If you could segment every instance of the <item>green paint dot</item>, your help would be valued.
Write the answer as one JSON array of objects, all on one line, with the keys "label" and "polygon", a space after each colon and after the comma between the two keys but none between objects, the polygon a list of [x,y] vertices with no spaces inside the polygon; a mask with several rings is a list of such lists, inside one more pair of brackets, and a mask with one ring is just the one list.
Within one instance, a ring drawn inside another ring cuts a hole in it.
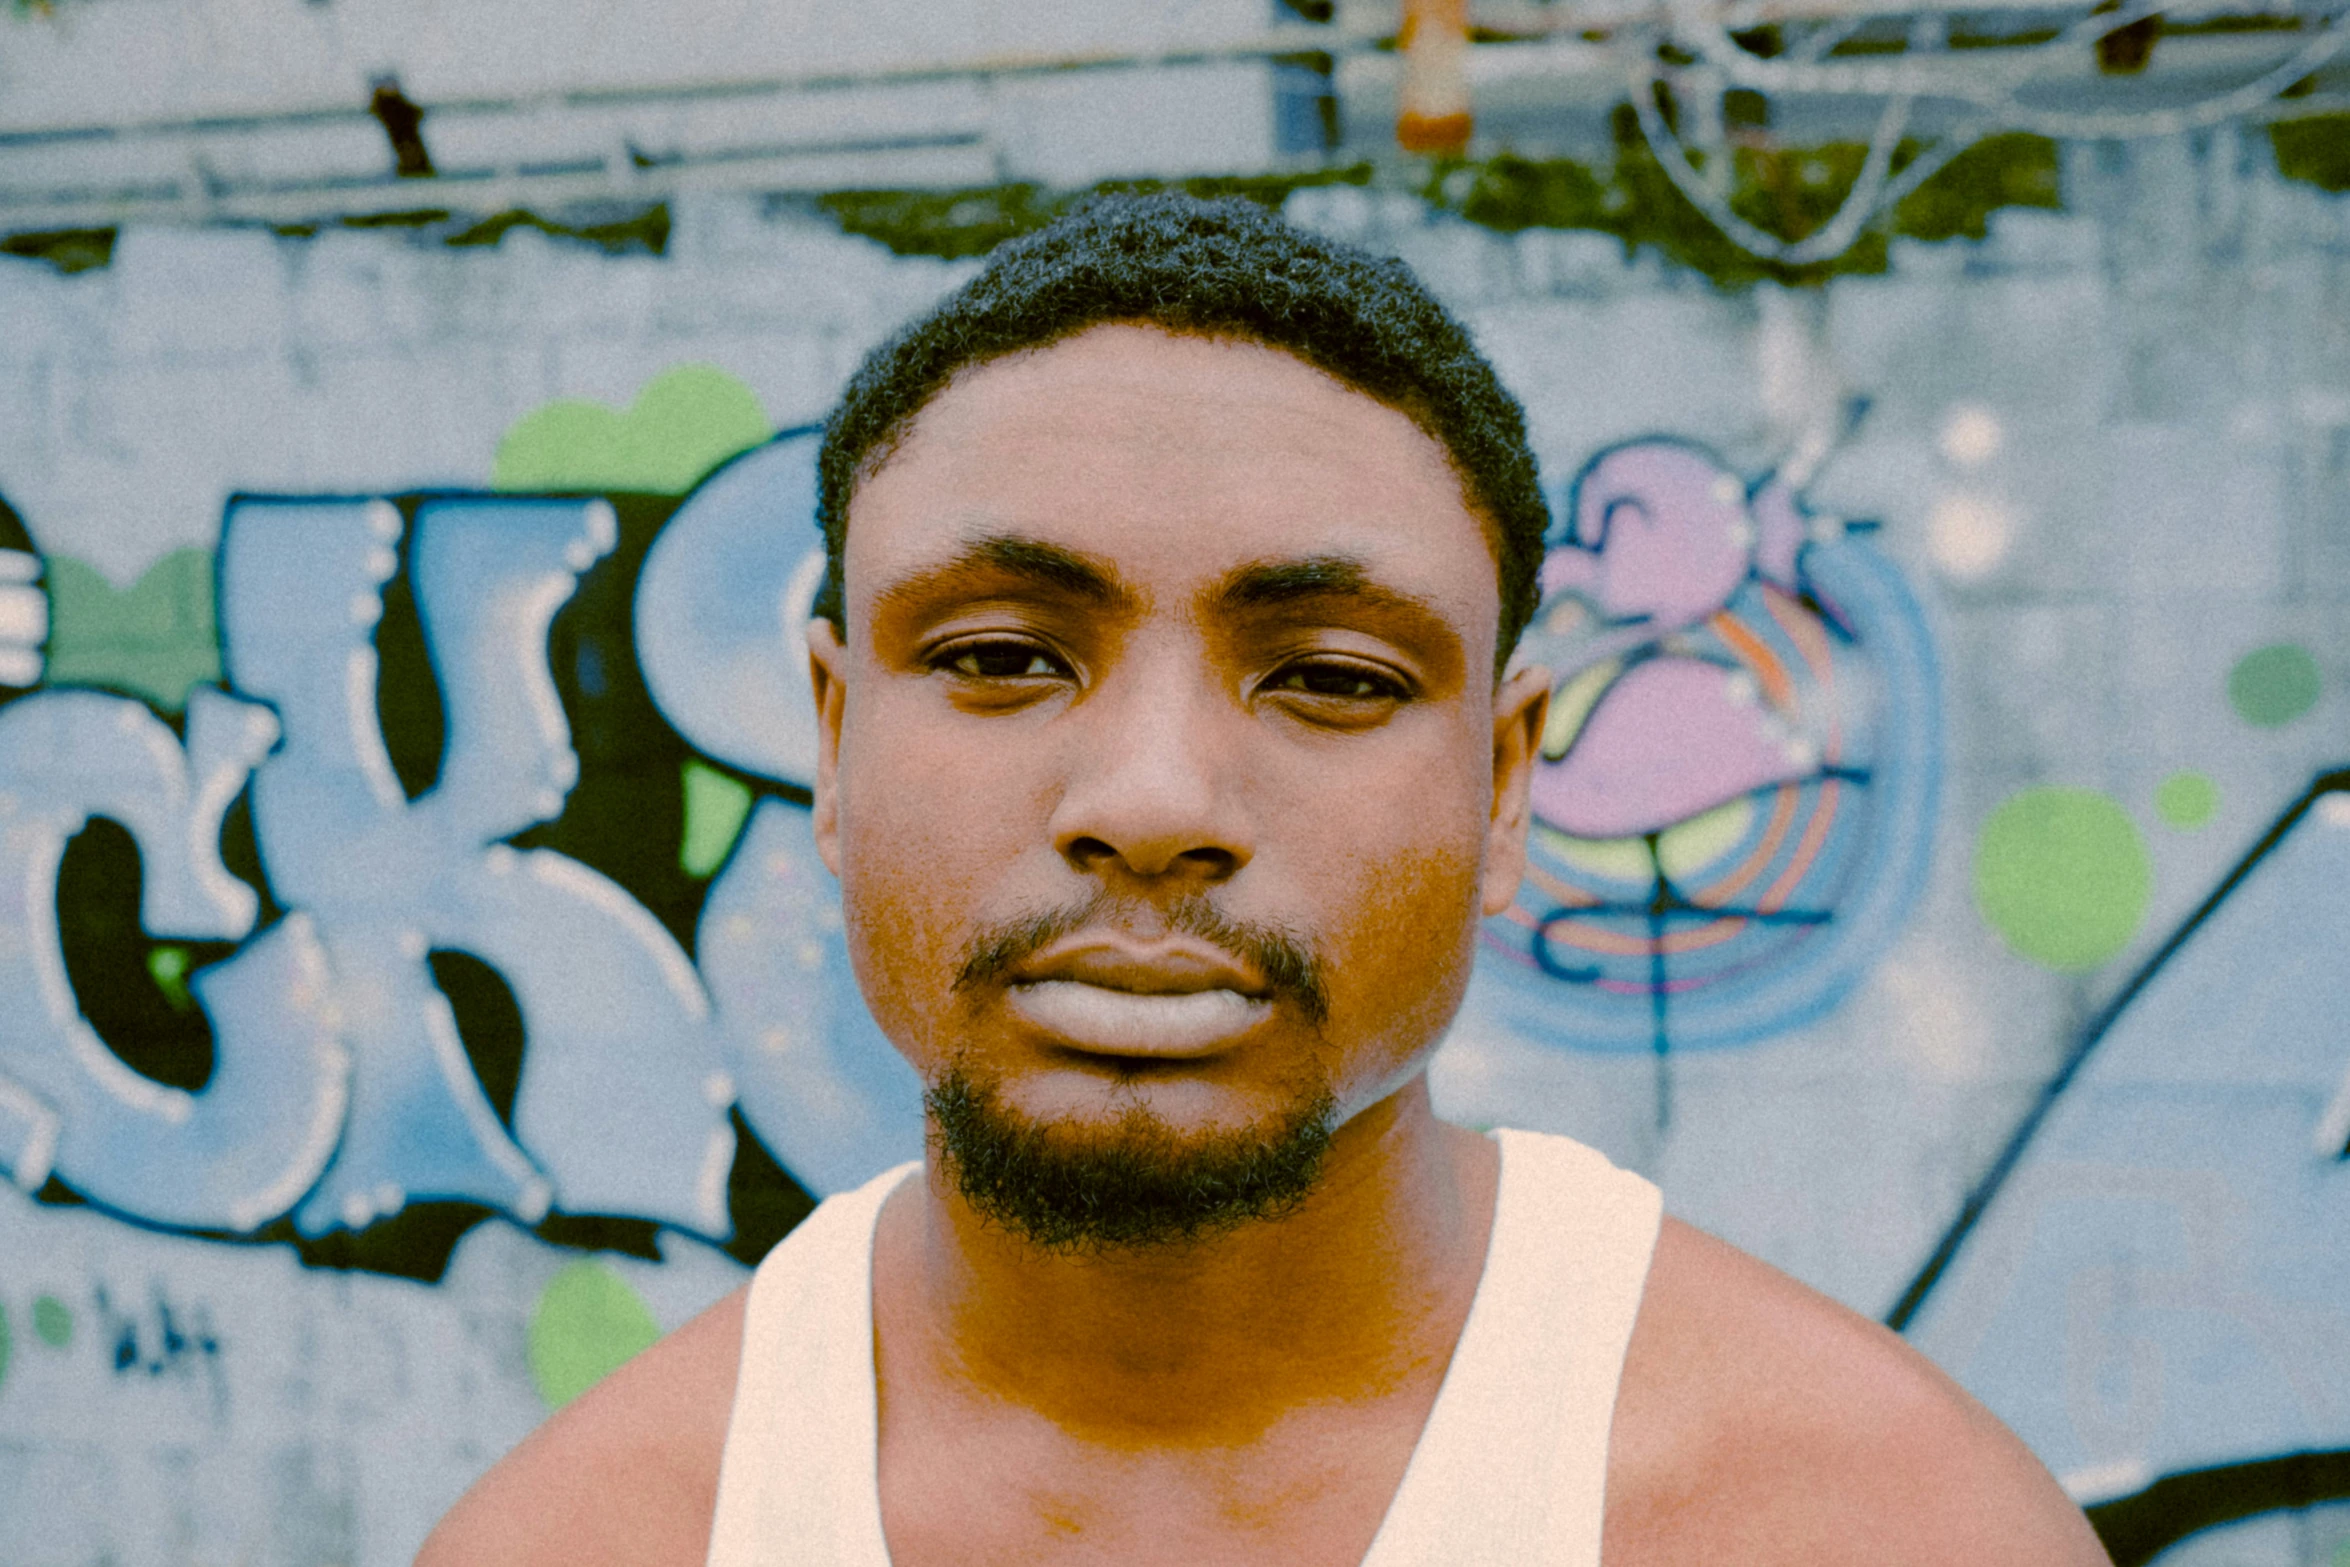
[{"label": "green paint dot", "polygon": [[586,399],[559,399],[520,418],[499,441],[491,486],[500,491],[599,490],[684,494],[723,461],[767,440],[774,430],[751,390],[728,372],[703,363],[672,367],[647,383],[625,414]]},{"label": "green paint dot", "polygon": [[2139,831],[2121,806],[2094,790],[2048,787],[2024,791],[2003,803],[1985,823],[1977,839],[1972,886],[1981,916],[2018,955],[2057,971],[2092,969],[2119,953],[2135,934],[2145,914],[2151,892],[2151,863]]},{"label": "green paint dot", "polygon": [[190,955],[186,948],[163,943],[150,950],[147,959],[147,969],[174,1010],[186,1011],[194,1004],[185,984],[190,964]]},{"label": "green paint dot", "polygon": [[62,1349],[70,1345],[73,1329],[72,1313],[66,1305],[54,1296],[42,1295],[35,1300],[32,1313],[35,1335],[47,1346],[54,1349]]},{"label": "green paint dot", "polygon": [[2217,810],[2220,795],[2216,783],[2206,775],[2192,771],[2179,771],[2164,779],[2155,792],[2156,811],[2168,825],[2181,830],[2195,830],[2207,825]]},{"label": "green paint dot", "polygon": [[733,778],[696,760],[683,763],[684,823],[678,862],[688,875],[698,878],[710,877],[721,866],[737,839],[754,801],[749,788]]},{"label": "green paint dot", "polygon": [[581,1260],[565,1267],[550,1280],[533,1313],[528,1330],[528,1355],[536,1390],[550,1409],[559,1409],[658,1339],[660,1333],[648,1309],[626,1282],[602,1263]]},{"label": "green paint dot", "polygon": [[2317,702],[2322,683],[2317,663],[2307,649],[2296,644],[2280,643],[2258,649],[2240,658],[2227,679],[2230,704],[2244,721],[2263,728],[2279,727],[2301,717]]}]

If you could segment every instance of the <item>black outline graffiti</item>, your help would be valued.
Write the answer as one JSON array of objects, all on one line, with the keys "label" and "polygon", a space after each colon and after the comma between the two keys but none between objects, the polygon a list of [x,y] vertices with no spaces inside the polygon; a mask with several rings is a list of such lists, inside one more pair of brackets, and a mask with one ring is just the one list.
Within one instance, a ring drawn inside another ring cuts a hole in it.
[{"label": "black outline graffiti", "polygon": [[[2278,1510],[2298,1509],[2350,1498],[2350,1450],[2297,1453],[2159,1477],[2136,1492],[2085,1508],[2117,1567],[2141,1567],[2168,1547],[2204,1529]],[[2082,1067],[2144,989],[2323,797],[2338,794],[2350,797],[2350,767],[2321,772],[2089,1023],[1985,1175],[1968,1194],[1948,1229],[1883,1321],[1898,1333],[1914,1320]]]},{"label": "black outline graffiti", "polygon": [[2273,1512],[2305,1509],[2350,1496],[2350,1449],[2301,1453],[2168,1475],[2132,1495],[2088,1507],[2086,1511],[2115,1567],[2142,1567],[2175,1543],[2203,1530]]}]

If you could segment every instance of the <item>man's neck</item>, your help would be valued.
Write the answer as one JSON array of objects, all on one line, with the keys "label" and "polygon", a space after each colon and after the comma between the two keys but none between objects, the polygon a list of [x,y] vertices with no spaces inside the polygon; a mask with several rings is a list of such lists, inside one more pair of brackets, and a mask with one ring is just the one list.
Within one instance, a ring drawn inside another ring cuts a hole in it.
[{"label": "man's neck", "polygon": [[1491,1142],[1435,1119],[1423,1075],[1351,1119],[1333,1135],[1320,1184],[1298,1211],[1182,1247],[1088,1255],[1049,1254],[979,1218],[935,1169],[893,1196],[876,1235],[874,1298],[884,1385],[908,1377],[966,1397],[1022,1405],[1078,1436],[1114,1446],[1244,1446],[1285,1414],[1305,1406],[1433,1395],[1475,1293],[1490,1230],[1499,1160]]}]

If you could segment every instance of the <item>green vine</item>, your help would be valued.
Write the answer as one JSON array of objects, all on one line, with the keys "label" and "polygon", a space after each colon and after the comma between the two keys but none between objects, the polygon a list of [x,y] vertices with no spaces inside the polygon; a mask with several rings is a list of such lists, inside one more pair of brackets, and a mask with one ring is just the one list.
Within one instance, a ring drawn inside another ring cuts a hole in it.
[{"label": "green vine", "polygon": [[1237,196],[1277,208],[1295,189],[1336,184],[1366,185],[1373,178],[1370,164],[1328,170],[1179,180],[1124,180],[1104,182],[1082,190],[1055,192],[1030,182],[946,191],[861,190],[831,193],[815,198],[815,205],[849,233],[875,239],[896,254],[962,258],[983,254],[1005,241],[1043,227],[1087,197],[1104,193],[1176,189],[1205,198]]},{"label": "green vine", "polygon": [[2332,194],[2350,191],[2350,114],[2330,114],[2280,120],[2270,124],[2269,132],[2280,173],[2286,178],[2306,182]]},{"label": "green vine", "polygon": [[9,235],[0,239],[0,254],[43,262],[68,275],[105,266],[110,263],[117,236],[115,228],[97,228],[29,232]]},{"label": "green vine", "polygon": [[[1992,212],[2004,207],[2060,208],[2057,147],[2045,138],[2018,134],[1991,138],[1965,151],[1868,228],[1842,256],[1793,266],[1753,256],[1726,236],[1675,187],[1624,108],[1617,113],[1614,167],[1602,171],[1568,160],[1531,160],[1502,155],[1430,182],[1430,200],[1472,222],[1507,233],[1533,228],[1585,229],[1622,239],[1629,254],[1647,246],[1729,289],[1767,280],[1795,286],[1816,286],[1839,274],[1885,272],[1892,235],[1929,241],[1985,237]],[[1732,150],[1728,202],[1739,217],[1784,240],[1796,241],[1828,224],[1861,172],[1868,150],[1856,141],[1783,148],[1753,140]],[[1924,149],[1907,141],[1894,154],[1896,173]]]},{"label": "green vine", "polygon": [[[1928,241],[1984,237],[1991,212],[2006,206],[2059,208],[2057,148],[2045,138],[2017,134],[1992,138],[1968,150],[1914,191],[1839,258],[1797,267],[1764,261],[1742,250],[1680,194],[1648,148],[1626,108],[1618,111],[1614,162],[1605,168],[1567,159],[1530,159],[1511,154],[1432,166],[1416,192],[1430,207],[1502,233],[1536,228],[1589,230],[1614,235],[1631,251],[1650,246],[1728,289],[1766,280],[1813,286],[1841,273],[1882,273],[1889,264],[1888,233]],[[1041,226],[1097,191],[1178,188],[1202,195],[1241,195],[1273,205],[1307,184],[1371,184],[1374,170],[1367,164],[1323,173],[1173,182],[1116,182],[1058,194],[1029,183],[946,191],[857,191],[821,196],[816,203],[848,232],[876,239],[898,254],[967,257]],[[1730,204],[1746,220],[1792,241],[1830,220],[1861,170],[1867,148],[1855,142],[1778,149],[1756,141],[1733,151]],[[1896,171],[1923,149],[1905,142],[1895,158]]]}]

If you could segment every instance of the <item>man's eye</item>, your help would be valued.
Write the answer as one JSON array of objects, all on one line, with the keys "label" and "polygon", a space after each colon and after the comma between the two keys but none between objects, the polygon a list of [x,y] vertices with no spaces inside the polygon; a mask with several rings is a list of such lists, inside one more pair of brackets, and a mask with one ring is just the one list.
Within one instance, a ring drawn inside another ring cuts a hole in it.
[{"label": "man's eye", "polygon": [[985,642],[949,649],[935,665],[972,679],[1013,679],[1063,676],[1068,672],[1066,665],[1050,653],[1032,644],[1013,642]]},{"label": "man's eye", "polygon": [[1398,700],[1406,694],[1400,681],[1362,665],[1319,661],[1292,665],[1279,672],[1270,683],[1272,689],[1319,696],[1363,700]]}]

